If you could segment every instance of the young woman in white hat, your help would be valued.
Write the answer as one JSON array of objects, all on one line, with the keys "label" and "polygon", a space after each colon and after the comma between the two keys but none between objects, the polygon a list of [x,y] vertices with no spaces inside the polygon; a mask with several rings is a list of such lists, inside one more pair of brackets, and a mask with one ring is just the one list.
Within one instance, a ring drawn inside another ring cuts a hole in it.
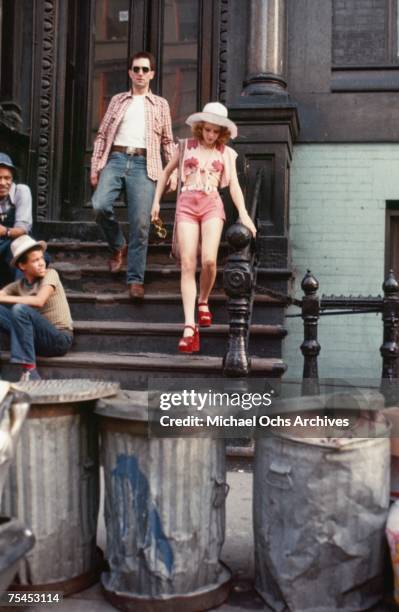
[{"label": "young woman in white hat", "polygon": [[181,262],[181,288],[185,320],[184,332],[178,346],[180,352],[191,353],[199,351],[199,334],[195,319],[195,307],[197,292],[195,276],[199,243],[201,251],[201,271],[198,301],[198,324],[202,327],[209,327],[212,323],[212,316],[208,307],[208,299],[215,282],[217,255],[225,217],[223,203],[217,189],[229,186],[231,196],[238,212],[240,221],[255,235],[256,229],[246,210],[244,199],[237,177],[236,166],[237,153],[225,144],[229,139],[237,137],[237,127],[228,117],[226,106],[218,102],[212,102],[205,105],[202,112],[191,114],[185,122],[192,127],[193,138],[181,141],[179,148],[164,170],[158,182],[154,198],[151,214],[152,221],[156,221],[159,217],[161,197],[171,173],[179,166],[179,176],[180,192],[177,200],[174,239],[174,250]]}]

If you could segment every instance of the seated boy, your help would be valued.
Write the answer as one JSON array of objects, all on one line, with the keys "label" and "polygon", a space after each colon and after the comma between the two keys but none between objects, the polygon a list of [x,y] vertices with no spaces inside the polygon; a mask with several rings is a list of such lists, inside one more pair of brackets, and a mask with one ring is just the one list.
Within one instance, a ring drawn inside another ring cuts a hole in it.
[{"label": "seated boy", "polygon": [[11,349],[11,363],[21,364],[22,370],[21,381],[40,380],[40,376],[36,368],[36,355],[51,357],[64,355],[70,349],[73,339],[73,325],[69,307],[57,270],[46,268],[44,255],[47,245],[42,241],[37,242],[27,235],[22,235],[11,243],[13,257],[11,264],[19,268],[24,277],[7,285],[0,292],[0,329],[4,330],[10,335]]}]

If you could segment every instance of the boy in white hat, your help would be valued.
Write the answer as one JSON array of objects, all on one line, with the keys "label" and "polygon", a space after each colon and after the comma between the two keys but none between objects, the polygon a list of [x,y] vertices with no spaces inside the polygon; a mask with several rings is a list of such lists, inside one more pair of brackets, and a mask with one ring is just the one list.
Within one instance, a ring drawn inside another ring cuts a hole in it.
[{"label": "boy in white hat", "polygon": [[23,278],[7,285],[0,292],[0,329],[10,334],[11,350],[11,363],[22,364],[22,381],[37,380],[41,378],[36,368],[36,354],[49,357],[64,355],[72,345],[73,337],[73,325],[69,307],[58,273],[53,269],[46,269],[44,255],[47,245],[42,241],[37,242],[27,235],[22,235],[11,243],[13,258],[11,264],[20,269],[23,274]]},{"label": "boy in white hat", "polygon": [[237,137],[237,127],[228,117],[227,108],[219,102],[210,102],[204,107],[202,112],[191,114],[185,122],[192,127],[193,138],[181,141],[179,149],[165,168],[156,188],[151,215],[153,221],[159,217],[161,195],[173,170],[179,166],[179,182],[181,187],[176,206],[175,235],[179,248],[179,255],[181,262],[181,288],[185,321],[183,336],[179,341],[178,350],[185,353],[199,352],[199,332],[195,322],[196,282],[195,277],[197,262],[198,245],[201,244],[201,272],[198,305],[198,322],[200,327],[209,327],[212,323],[212,316],[208,306],[208,298],[215,282],[217,254],[226,213],[217,188],[229,187],[230,193],[238,212],[240,221],[256,236],[256,229],[246,210],[244,199],[237,177],[236,166],[237,153],[225,144],[229,139]]}]

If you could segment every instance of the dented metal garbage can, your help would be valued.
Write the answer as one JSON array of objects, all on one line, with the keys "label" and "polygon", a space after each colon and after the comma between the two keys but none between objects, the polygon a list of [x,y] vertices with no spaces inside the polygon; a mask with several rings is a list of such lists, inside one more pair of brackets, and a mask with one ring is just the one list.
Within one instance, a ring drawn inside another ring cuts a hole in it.
[{"label": "dented metal garbage can", "polygon": [[19,564],[24,555],[30,551],[34,545],[35,539],[33,533],[18,520],[14,518],[0,517],[0,593],[3,593],[8,587],[12,581],[18,569]]},{"label": "dented metal garbage can", "polygon": [[390,476],[390,452],[389,427],[384,418],[376,438],[320,438],[294,437],[279,433],[256,439],[254,467],[253,509],[255,551],[255,587],[271,610],[278,612],[350,612],[368,610],[382,598],[384,565],[386,557],[386,545],[384,533],[389,504]]},{"label": "dented metal garbage can", "polygon": [[0,499],[2,494],[11,462],[13,458],[21,431],[29,410],[29,399],[27,395],[20,392],[10,392],[10,383],[4,381],[0,381]]},{"label": "dented metal garbage can", "polygon": [[[0,381],[0,498],[2,493],[10,464],[12,460],[21,430],[29,409],[29,403],[26,395],[19,393],[9,393],[10,384],[4,381]],[[6,517],[0,517],[0,593],[5,591],[14,577],[21,559],[33,547],[35,539],[31,531],[22,524],[18,519]]]},{"label": "dented metal garbage can", "polygon": [[224,440],[209,438],[156,438],[148,435],[147,393],[125,392],[117,398],[99,401],[96,412],[99,416],[101,439],[101,458],[104,469],[105,489],[105,518],[107,537],[106,557],[110,570],[102,574],[102,583],[105,597],[118,609],[139,612],[197,612],[218,606],[227,598],[230,584],[230,572],[219,560],[225,532],[225,498],[227,494]]},{"label": "dented metal garbage can", "polygon": [[97,581],[102,567],[102,556],[96,546],[96,538],[99,496],[98,432],[93,414],[94,402],[99,398],[117,393],[119,384],[79,379],[72,380],[48,380],[19,383],[13,386],[29,394],[31,401],[31,408],[17,448],[16,457],[4,490],[2,508],[4,514],[17,517],[32,530],[36,538],[36,546],[26,556],[19,569],[14,587],[20,590],[61,590],[66,595],[82,590]]}]

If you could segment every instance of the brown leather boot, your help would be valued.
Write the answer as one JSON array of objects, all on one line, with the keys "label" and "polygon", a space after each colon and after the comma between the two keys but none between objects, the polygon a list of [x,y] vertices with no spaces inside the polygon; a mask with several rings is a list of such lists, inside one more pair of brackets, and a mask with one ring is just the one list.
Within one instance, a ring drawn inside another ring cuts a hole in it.
[{"label": "brown leather boot", "polygon": [[130,297],[133,300],[142,300],[144,297],[144,286],[143,284],[135,283],[131,283],[133,284],[129,284],[129,289],[128,289]]},{"label": "brown leather boot", "polygon": [[108,263],[110,272],[114,274],[119,272],[121,270],[124,258],[126,257],[128,248],[126,243],[123,248],[113,252],[110,259]]}]

